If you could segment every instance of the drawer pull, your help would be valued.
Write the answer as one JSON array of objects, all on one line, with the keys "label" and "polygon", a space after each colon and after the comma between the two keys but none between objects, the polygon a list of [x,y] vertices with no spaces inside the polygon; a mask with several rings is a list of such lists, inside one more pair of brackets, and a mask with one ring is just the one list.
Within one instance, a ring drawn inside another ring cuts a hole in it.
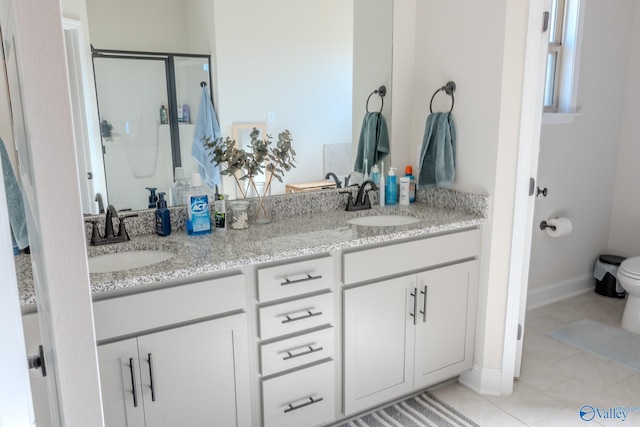
[{"label": "drawer pull", "polygon": [[293,318],[288,315],[286,315],[284,320],[282,320],[282,324],[286,324],[287,323],[305,319],[313,317],[322,315],[323,314],[321,311],[314,313],[309,310],[308,309],[307,314],[297,317],[293,317]]},{"label": "drawer pull", "polygon": [[138,399],[135,381],[134,361],[133,357],[129,359],[129,364],[131,380],[133,399],[133,401],[134,407],[138,407]]},{"label": "drawer pull", "polygon": [[312,274],[307,274],[307,277],[299,279],[293,280],[291,280],[287,278],[285,278],[285,282],[281,282],[281,286],[283,286],[305,282],[315,280],[322,279],[322,275],[314,276],[310,275]]},{"label": "drawer pull", "polygon": [[323,347],[319,347],[314,349],[312,346],[307,346],[308,350],[305,351],[300,353],[294,354],[293,354],[289,351],[287,351],[287,356],[283,357],[283,360],[287,360],[295,358],[313,353],[324,350],[323,349]]},{"label": "drawer pull", "polygon": [[286,413],[317,403],[323,401],[323,398],[321,397],[317,399],[312,398],[314,397],[309,397],[307,402],[306,400],[306,402],[296,406],[291,405],[293,404],[288,404],[288,408],[284,410],[284,413]]}]

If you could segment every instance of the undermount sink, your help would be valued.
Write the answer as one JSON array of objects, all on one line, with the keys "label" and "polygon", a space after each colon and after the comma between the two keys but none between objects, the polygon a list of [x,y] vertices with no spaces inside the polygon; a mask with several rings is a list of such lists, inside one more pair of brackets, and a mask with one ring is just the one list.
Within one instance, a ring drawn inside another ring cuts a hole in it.
[{"label": "undermount sink", "polygon": [[420,221],[419,219],[414,217],[403,215],[370,215],[347,220],[347,223],[355,225],[364,226],[396,226],[412,224]]},{"label": "undermount sink", "polygon": [[131,251],[114,253],[92,256],[88,258],[89,268],[89,273],[101,273],[119,271],[148,266],[173,258],[176,254],[172,252],[160,250],[139,250],[135,251]]}]

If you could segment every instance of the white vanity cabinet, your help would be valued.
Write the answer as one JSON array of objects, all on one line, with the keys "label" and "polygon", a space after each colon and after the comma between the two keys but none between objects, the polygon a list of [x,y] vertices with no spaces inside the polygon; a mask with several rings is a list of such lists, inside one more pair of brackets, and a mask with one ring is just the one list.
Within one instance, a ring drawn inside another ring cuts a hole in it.
[{"label": "white vanity cabinet", "polygon": [[260,267],[257,271],[257,325],[260,385],[262,401],[262,420],[264,427],[309,427],[334,421],[336,417],[334,348],[335,344],[335,297],[334,288],[335,276],[332,256],[294,261],[283,264]]},{"label": "white vanity cabinet", "polygon": [[[477,297],[477,278],[479,242],[479,229],[465,231],[352,252],[343,254],[344,282],[344,409],[346,415],[351,415],[452,377],[471,367],[473,351]],[[371,269],[376,270],[376,277],[372,277]],[[367,269],[365,262],[374,267]]]},{"label": "white vanity cabinet", "polygon": [[[165,427],[180,425],[199,426],[219,425],[252,426],[249,385],[249,367],[246,303],[246,280],[241,274],[220,278],[94,302],[94,312],[98,345],[98,356],[106,427],[132,426]],[[137,303],[134,311],[130,310],[130,302]]]}]

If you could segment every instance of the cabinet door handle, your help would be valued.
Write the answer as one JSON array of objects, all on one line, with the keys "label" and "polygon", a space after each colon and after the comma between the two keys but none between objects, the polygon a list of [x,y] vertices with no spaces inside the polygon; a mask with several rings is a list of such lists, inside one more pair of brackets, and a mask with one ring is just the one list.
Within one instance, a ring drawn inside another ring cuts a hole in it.
[{"label": "cabinet door handle", "polygon": [[136,387],[135,376],[134,360],[135,359],[131,358],[129,360],[129,364],[131,380],[132,391],[133,397],[133,401],[134,407],[138,407],[138,400]]},{"label": "cabinet door handle", "polygon": [[287,323],[305,319],[312,317],[319,316],[323,314],[321,311],[315,313],[311,312],[313,311],[307,310],[307,314],[301,316],[295,317],[290,317],[290,315],[286,315],[284,320],[282,320],[282,324],[286,324]]},{"label": "cabinet door handle", "polygon": [[154,378],[152,364],[152,354],[148,352],[148,360],[150,381],[151,397],[153,402],[157,401],[156,400],[156,395],[154,382]]},{"label": "cabinet door handle", "polygon": [[311,274],[307,274],[307,277],[299,279],[291,280],[287,278],[285,278],[285,282],[281,282],[281,286],[296,284],[309,281],[321,279],[323,275],[313,276]]},{"label": "cabinet door handle", "polygon": [[303,356],[323,350],[323,347],[320,347],[314,348],[310,345],[306,347],[309,349],[303,352],[294,354],[289,351],[286,352],[287,356],[283,357],[283,360],[287,360]]},{"label": "cabinet door handle", "polygon": [[416,325],[417,321],[417,295],[417,288],[414,288],[413,292],[409,295],[413,298],[413,313],[409,313],[411,314],[409,315],[413,317],[413,324]]},{"label": "cabinet door handle", "polygon": [[307,397],[308,401],[305,402],[299,405],[295,406],[292,404],[287,404],[288,408],[284,410],[284,413],[286,413],[317,403],[323,401],[322,397],[315,399],[312,397]]},{"label": "cabinet door handle", "polygon": [[421,290],[421,294],[423,294],[423,310],[419,312],[423,315],[423,323],[426,323],[427,319],[427,301],[428,287],[429,286],[425,285],[423,290]]}]

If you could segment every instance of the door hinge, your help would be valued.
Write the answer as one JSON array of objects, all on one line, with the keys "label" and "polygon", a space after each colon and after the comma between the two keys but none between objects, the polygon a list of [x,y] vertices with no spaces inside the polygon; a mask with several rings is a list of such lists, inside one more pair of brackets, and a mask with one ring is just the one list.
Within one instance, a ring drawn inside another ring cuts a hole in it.
[{"label": "door hinge", "polygon": [[522,339],[522,324],[518,324],[517,337],[517,339],[518,341]]},{"label": "door hinge", "polygon": [[535,191],[535,179],[532,177],[530,177],[529,186],[529,196],[533,196]]},{"label": "door hinge", "polygon": [[43,377],[47,376],[46,366],[45,362],[43,346],[39,344],[39,353],[36,355],[32,355],[27,357],[28,367],[30,369],[40,369]]},{"label": "door hinge", "polygon": [[549,11],[545,11],[544,13],[543,11],[542,33],[543,33],[547,32],[549,27],[550,13]]}]

